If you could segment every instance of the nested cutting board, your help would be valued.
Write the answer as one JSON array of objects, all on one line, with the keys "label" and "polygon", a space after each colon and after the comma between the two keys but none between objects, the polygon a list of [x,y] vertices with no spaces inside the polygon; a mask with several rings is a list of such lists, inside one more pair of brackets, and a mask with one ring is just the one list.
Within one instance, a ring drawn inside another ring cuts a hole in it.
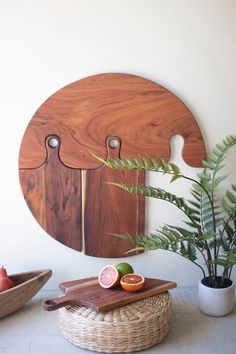
[{"label": "nested cutting board", "polygon": [[129,292],[125,290],[120,286],[115,287],[111,289],[105,289],[100,286],[96,277],[89,278],[61,283],[59,287],[65,294],[62,296],[50,299],[44,300],[42,304],[43,308],[48,311],[55,310],[68,305],[79,305],[94,309],[98,312],[110,310],[157,294],[167,291],[176,287],[176,282],[158,279],[146,278],[144,286],[142,289],[136,292]]},{"label": "nested cutting board", "polygon": [[[47,154],[47,158],[44,164],[38,168],[32,169],[23,169],[19,171],[22,190],[29,207],[32,213],[43,228],[58,241],[72,248],[79,250],[82,248],[82,207],[81,170],[68,168],[60,161],[59,154],[60,140],[57,136],[52,136],[47,138],[45,142]],[[59,143],[54,147],[49,147],[50,139],[55,139]]]},{"label": "nested cutting board", "polygon": [[[111,236],[111,233],[123,234],[127,232],[131,235],[135,235],[144,229],[144,201],[143,197],[130,193],[108,184],[109,182],[122,183],[122,180],[129,184],[135,184],[144,185],[144,171],[115,170],[105,166],[102,166],[95,170],[87,170],[85,176],[84,220],[84,232],[85,236],[84,243],[84,248],[85,254],[95,256],[116,258],[115,257],[125,256],[125,252],[135,247],[122,241],[117,237]],[[108,159],[118,159],[120,156],[120,140],[114,137],[107,138]],[[110,147],[110,142],[116,142],[116,147]],[[129,252],[128,256],[139,253],[137,251],[133,252]]]},{"label": "nested cutting board", "polygon": [[[131,157],[142,155],[170,157],[170,140],[173,135],[179,134],[184,138],[183,158],[191,166],[201,166],[201,160],[205,158],[205,148],[200,130],[192,114],[179,98],[163,87],[153,82],[137,76],[125,74],[101,74],[82,79],[63,88],[47,99],[36,112],[29,124],[22,139],[19,159],[20,181],[23,193],[30,210],[40,224],[52,237],[66,245],[77,250],[85,249],[85,254],[102,257],[122,257],[130,247],[125,241],[119,241],[111,235],[107,243],[107,232],[119,233],[121,230],[142,233],[144,229],[144,200],[140,197],[129,196],[125,192],[104,184],[107,179],[124,183],[144,184],[144,175],[135,171],[119,171],[109,170],[96,159],[93,154],[105,159],[109,156]],[[120,145],[112,150],[106,143],[109,138],[116,136]],[[56,137],[60,143],[55,147],[48,144],[52,137]],[[82,233],[84,223],[84,236]]]}]

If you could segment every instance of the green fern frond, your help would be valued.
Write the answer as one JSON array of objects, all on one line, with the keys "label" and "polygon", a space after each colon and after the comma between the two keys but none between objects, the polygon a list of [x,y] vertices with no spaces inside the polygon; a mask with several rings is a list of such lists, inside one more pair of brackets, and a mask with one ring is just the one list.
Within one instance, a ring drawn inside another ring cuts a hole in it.
[{"label": "green fern frond", "polygon": [[230,244],[229,240],[226,236],[224,233],[219,241],[220,246],[223,250],[224,252],[228,252]]},{"label": "green fern frond", "polygon": [[170,228],[164,226],[161,230],[157,230],[156,233],[142,234],[137,234],[135,241],[132,239],[131,235],[127,234],[119,235],[122,239],[126,240],[135,244],[136,248],[132,249],[130,252],[134,250],[152,250],[159,249],[168,250],[177,253],[182,256],[192,261],[196,261],[196,250],[191,241],[191,233],[188,232],[188,234],[184,236],[180,233],[176,231],[175,232]]},{"label": "green fern frond", "polygon": [[236,203],[232,203],[233,199],[232,198],[233,194],[230,195],[230,197],[229,197],[229,193],[226,193],[226,196],[228,200],[227,200],[224,198],[222,198],[221,203],[222,207],[225,212],[225,213],[230,214],[235,214],[236,212]]},{"label": "green fern frond", "polygon": [[236,265],[236,254],[231,254],[227,255],[218,257],[219,258],[214,261],[211,263],[216,263],[216,264],[221,266],[225,268],[226,269],[228,269]]},{"label": "green fern frond", "polygon": [[226,196],[231,203],[236,205],[236,197],[231,191],[227,190],[226,192]]},{"label": "green fern frond", "polygon": [[191,190],[191,194],[196,201],[199,202],[201,201],[201,196],[202,192],[198,192],[200,191],[194,189],[193,187]]},{"label": "green fern frond", "polygon": [[203,161],[204,171],[198,174],[199,179],[201,184],[206,188],[208,192],[213,192],[218,186],[222,181],[224,181],[227,176],[226,175],[217,177],[216,176],[218,173],[224,166],[223,162],[229,150],[232,146],[236,145],[236,136],[229,136],[223,140],[222,144],[217,144],[215,149],[211,153],[207,155],[207,159]]},{"label": "green fern frond", "polygon": [[188,203],[192,205],[195,209],[198,214],[200,213],[199,208],[200,210],[200,203],[198,202],[196,202],[192,200],[188,200]]},{"label": "green fern frond", "polygon": [[236,192],[236,185],[232,184],[231,186],[233,191]]},{"label": "green fern frond", "polygon": [[211,175],[210,174],[205,172],[200,172],[202,173],[198,173],[197,175],[199,178],[200,179],[203,181],[206,181],[207,182],[211,180]]},{"label": "green fern frond", "polygon": [[226,223],[228,224],[224,223],[226,224],[224,225],[227,236],[227,239],[230,244],[233,240],[234,240],[236,232],[234,228],[229,224],[231,223]]},{"label": "green fern frond", "polygon": [[183,198],[178,197],[174,194],[167,192],[163,189],[155,187],[138,185],[134,185],[122,184],[110,182],[106,182],[106,184],[108,184],[113,185],[125,190],[130,193],[133,194],[138,194],[143,196],[150,197],[165,201],[175,205],[177,207],[181,210],[188,216],[190,216],[191,220],[194,221],[198,222],[199,218],[195,215],[195,211],[187,204]]},{"label": "green fern frond", "polygon": [[188,218],[184,223],[192,228],[190,229],[168,225],[166,225],[154,233],[144,234],[139,234],[134,238],[127,234],[117,236],[125,239],[135,247],[134,250],[141,250],[164,249],[178,254],[190,260],[199,266],[205,275],[204,269],[196,262],[196,249],[200,252],[206,265],[209,277],[217,277],[217,265],[224,266],[223,277],[230,275],[233,266],[236,265],[236,233],[235,229],[236,225],[236,185],[232,185],[231,189],[226,191],[224,198],[221,200],[216,199],[216,190],[227,177],[222,171],[225,165],[224,161],[230,148],[236,144],[236,136],[228,136],[223,142],[217,145],[202,163],[204,168],[202,172],[197,174],[197,179],[183,175],[177,165],[171,163],[160,157],[156,158],[147,157],[127,158],[106,161],[102,159],[98,158],[102,163],[111,168],[120,169],[151,171],[170,175],[170,183],[180,178],[193,182],[191,190],[191,200],[186,200],[166,191],[161,188],[149,186],[131,185],[116,183],[108,183],[128,191],[127,192],[155,198],[171,203],[183,211]]},{"label": "green fern frond", "polygon": [[223,175],[225,176],[220,176],[215,178],[212,182],[211,186],[212,190],[215,190],[221,182],[225,180],[227,177],[227,175]]},{"label": "green fern frond", "polygon": [[197,257],[196,256],[196,249],[194,245],[194,239],[196,234],[185,229],[180,227],[176,227],[167,225],[162,228],[162,229],[157,231],[156,237],[158,237],[162,239],[165,243],[166,250],[167,249],[174,251],[172,252],[178,253],[185,258],[186,258],[192,261],[195,261]]},{"label": "green fern frond", "polygon": [[236,190],[236,186],[234,185],[231,186],[232,190],[232,191],[227,190],[226,193],[227,202],[223,197],[222,199],[222,203],[223,203],[222,207],[224,207],[224,209],[228,214],[235,222],[235,228],[236,226]]},{"label": "green fern frond", "polygon": [[[232,146],[236,145],[236,136],[234,136],[230,135],[223,140],[222,144],[217,144],[215,149],[214,149],[212,153],[207,155],[207,159],[208,160],[204,161],[213,166],[212,170],[213,169],[214,170],[219,167],[220,163],[224,160],[225,156],[228,151]],[[208,165],[207,168],[211,169]]]},{"label": "green fern frond", "polygon": [[161,157],[154,158],[150,157],[144,157],[140,156],[136,158],[132,158],[112,159],[106,160],[99,157],[92,153],[93,156],[107,166],[114,169],[142,170],[147,171],[161,172],[164,174],[172,174],[174,179],[181,177],[181,172],[178,166],[173,163],[169,162]]}]

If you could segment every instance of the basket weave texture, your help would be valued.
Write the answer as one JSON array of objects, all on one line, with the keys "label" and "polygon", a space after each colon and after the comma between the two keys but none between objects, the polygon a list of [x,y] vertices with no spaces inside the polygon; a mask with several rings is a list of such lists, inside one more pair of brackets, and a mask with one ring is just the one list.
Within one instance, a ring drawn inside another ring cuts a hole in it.
[{"label": "basket weave texture", "polygon": [[142,350],[162,341],[169,332],[171,321],[171,296],[169,292],[164,293],[146,298],[122,307],[107,311],[98,313],[94,310],[80,306],[70,306],[59,309],[59,325],[62,335],[68,340],[74,344],[93,351],[108,353],[121,353],[132,352]]}]

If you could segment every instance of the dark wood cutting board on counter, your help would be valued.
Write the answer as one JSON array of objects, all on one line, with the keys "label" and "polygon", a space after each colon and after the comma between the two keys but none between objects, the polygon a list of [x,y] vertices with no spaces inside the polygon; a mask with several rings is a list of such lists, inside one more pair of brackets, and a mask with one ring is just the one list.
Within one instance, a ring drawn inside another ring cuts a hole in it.
[{"label": "dark wood cutting board on counter", "polygon": [[111,289],[104,289],[99,285],[97,277],[91,277],[83,279],[65,282],[60,284],[59,288],[63,291],[64,295],[54,298],[44,300],[42,304],[43,309],[49,311],[55,310],[70,305],[78,305],[94,309],[98,312],[110,310],[151,296],[156,295],[174,288],[176,287],[176,283],[171,281],[150,278],[146,278],[144,286],[141,290],[134,292],[129,292],[125,290],[119,285]]},{"label": "dark wood cutting board on counter", "polygon": [[[168,90],[154,82],[134,75],[114,73],[91,76],[72,83],[56,92],[42,104],[31,119],[22,139],[19,157],[19,174],[22,191],[29,208],[36,219],[47,233],[63,244],[78,251],[83,250],[86,255],[101,257],[123,257],[133,255],[124,253],[133,247],[125,241],[110,235],[110,233],[128,232],[134,236],[138,233],[144,233],[145,204],[144,197],[131,195],[118,188],[104,183],[104,181],[145,185],[144,172],[136,171],[112,170],[102,164],[94,155],[105,160],[111,157],[118,158],[144,156],[162,156],[168,160],[171,154],[170,141],[174,135],[180,135],[185,139],[182,153],[184,161],[193,167],[201,167],[201,162],[206,156],[204,144],[200,130],[192,114],[182,101]],[[107,144],[114,139],[118,141],[118,145]]]}]

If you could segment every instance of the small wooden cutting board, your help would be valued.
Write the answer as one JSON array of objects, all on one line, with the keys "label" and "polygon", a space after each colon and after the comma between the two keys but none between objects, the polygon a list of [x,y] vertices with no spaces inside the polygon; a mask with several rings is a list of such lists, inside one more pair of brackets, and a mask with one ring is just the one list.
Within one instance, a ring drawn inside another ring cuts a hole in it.
[{"label": "small wooden cutting board", "polygon": [[60,284],[59,288],[65,292],[65,295],[50,299],[44,300],[42,304],[43,309],[48,311],[55,310],[68,305],[79,305],[94,309],[98,312],[110,310],[146,298],[170,290],[178,285],[174,282],[165,280],[149,278],[145,278],[145,283],[143,288],[136,292],[129,292],[125,290],[119,285],[111,289],[104,289],[99,285],[97,277],[92,277],[83,279],[65,282]]}]

